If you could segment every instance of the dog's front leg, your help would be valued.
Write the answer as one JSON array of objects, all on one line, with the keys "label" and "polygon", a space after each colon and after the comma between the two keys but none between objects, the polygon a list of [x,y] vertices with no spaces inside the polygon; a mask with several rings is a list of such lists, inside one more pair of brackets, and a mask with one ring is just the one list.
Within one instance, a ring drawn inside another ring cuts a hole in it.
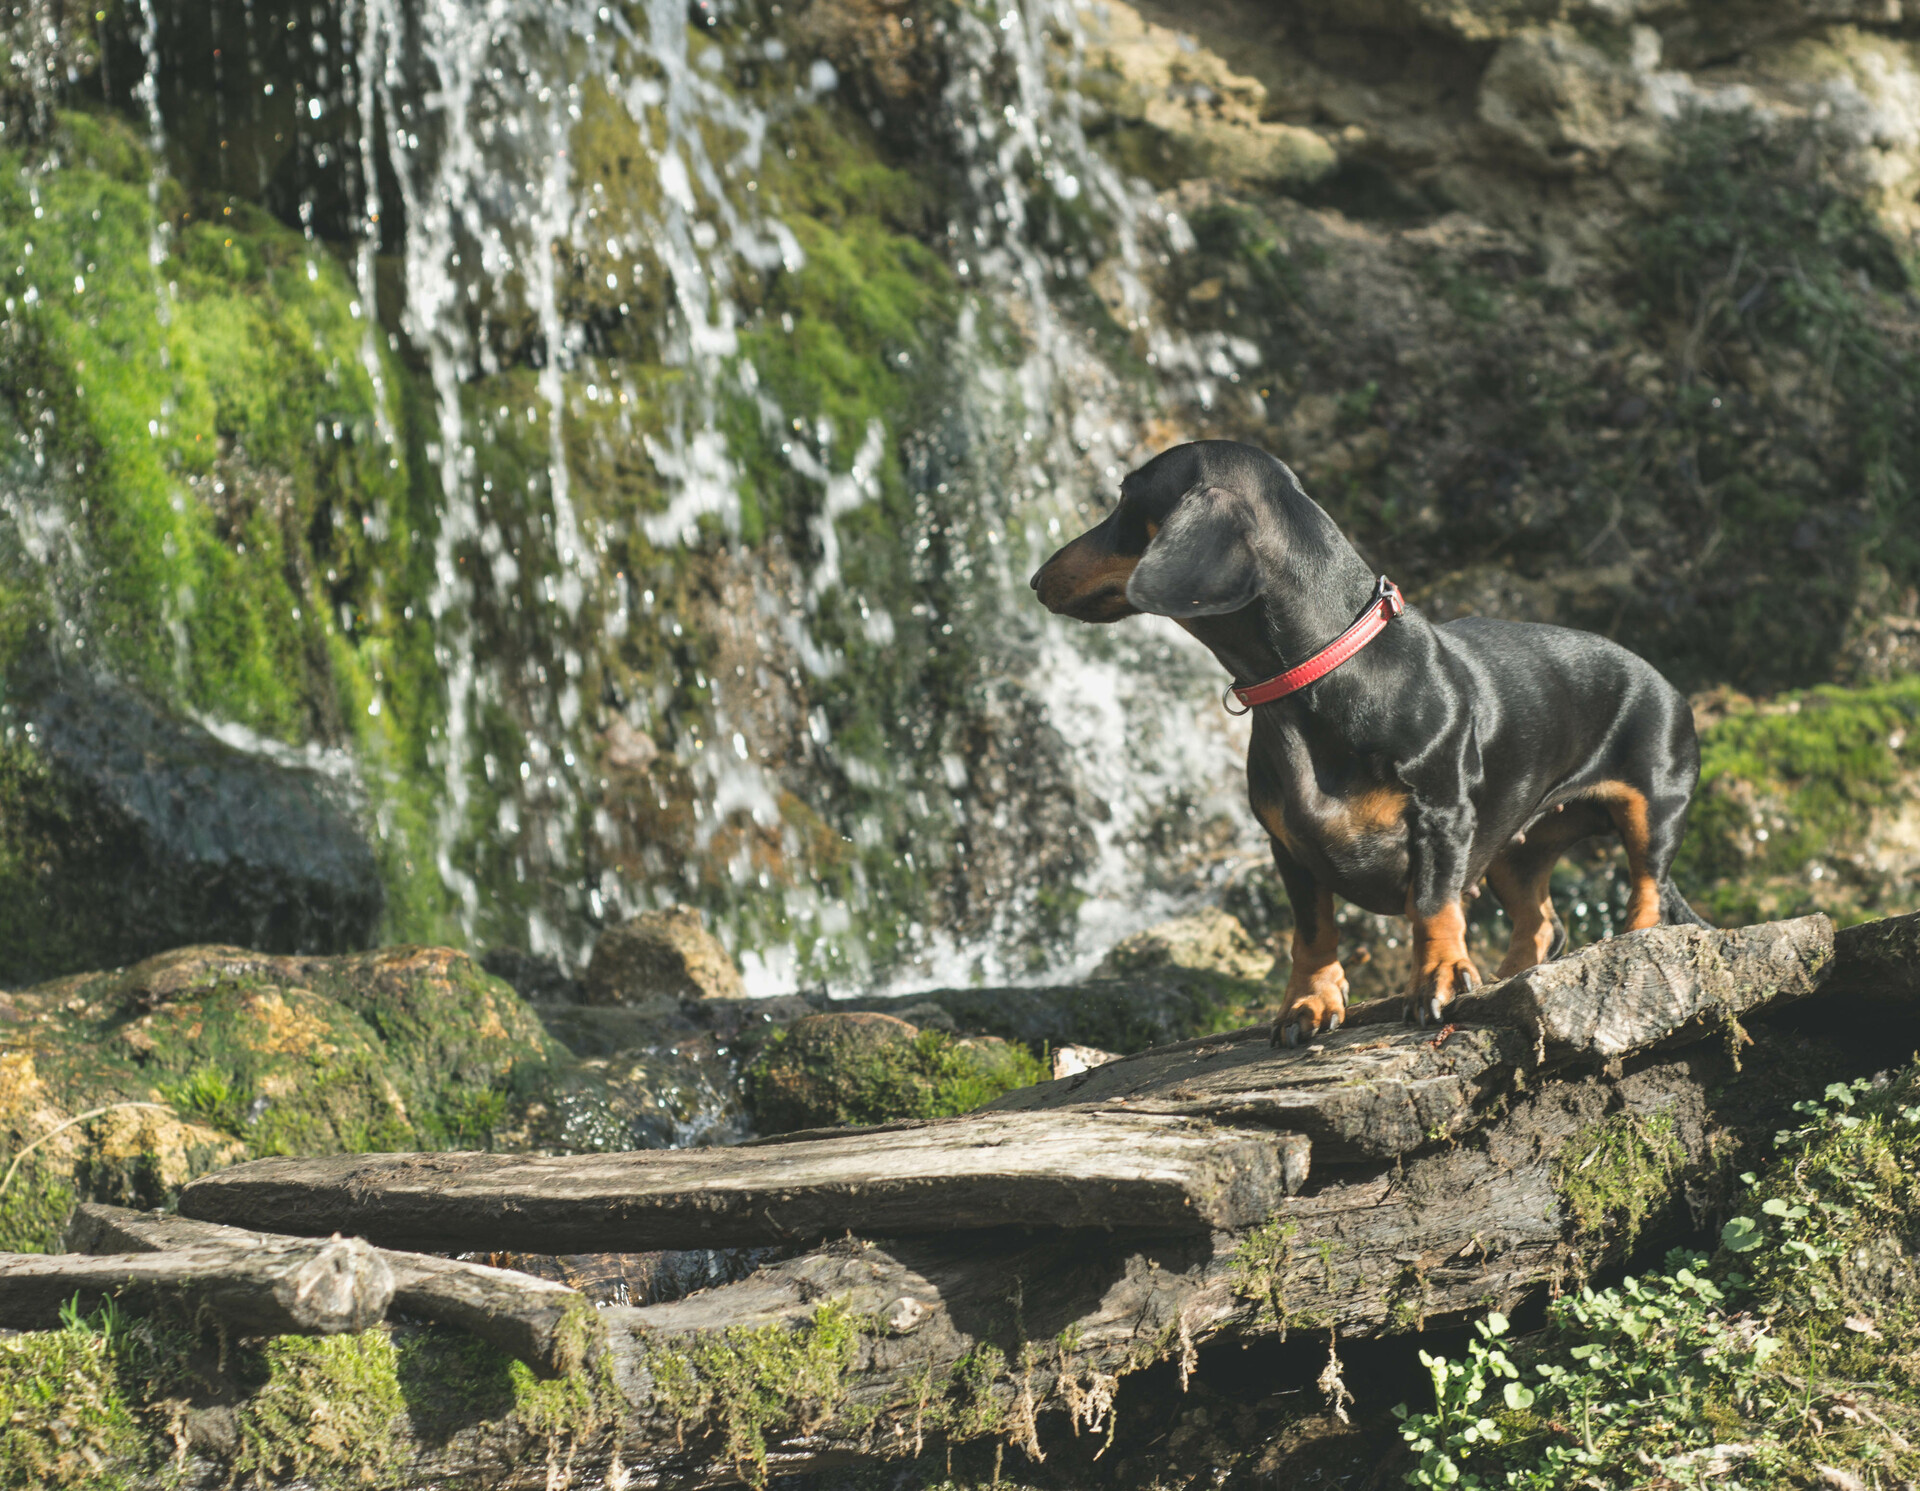
[{"label": "dog's front leg", "polygon": [[1410,821],[1408,911],[1413,927],[1414,970],[1409,1015],[1423,1025],[1441,1020],[1443,1008],[1482,980],[1467,951],[1464,901],[1468,872],[1467,862],[1474,831],[1474,815],[1470,803],[1437,808],[1422,806],[1415,809]]},{"label": "dog's front leg", "polygon": [[1279,841],[1273,843],[1273,855],[1293,910],[1292,964],[1283,1009],[1271,1032],[1272,1045],[1297,1046],[1302,1039],[1338,1030],[1345,1014],[1349,983],[1338,959],[1338,933],[1331,890],[1291,858]]}]

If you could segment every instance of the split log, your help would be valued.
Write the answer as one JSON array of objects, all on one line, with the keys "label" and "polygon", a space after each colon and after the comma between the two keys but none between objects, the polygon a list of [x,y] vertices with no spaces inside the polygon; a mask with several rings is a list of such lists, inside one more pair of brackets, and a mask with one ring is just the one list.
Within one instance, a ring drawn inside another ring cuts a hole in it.
[{"label": "split log", "polygon": [[1835,937],[1835,961],[1826,991],[1835,997],[1867,999],[1882,1008],[1900,1008],[1910,1019],[1918,1012],[1914,1007],[1920,1005],[1920,912],[1852,926],[1839,931]]},{"label": "split log", "polygon": [[1473,1122],[1480,1100],[1525,1058],[1529,1043],[1511,1031],[1484,1028],[1449,1032],[1344,1030],[1295,1050],[1272,1049],[1265,1026],[1230,1036],[1157,1048],[1067,1077],[1006,1093],[983,1111],[1068,1113],[1084,1109],[1203,1118],[1222,1124],[1257,1124],[1288,1128],[1308,1138],[1316,1165],[1360,1163],[1394,1157],[1459,1132]]},{"label": "split log", "polygon": [[[579,1293],[559,1283],[467,1261],[375,1249],[392,1276],[391,1310],[458,1327],[528,1363],[542,1376],[560,1377],[586,1364],[604,1341],[596,1314]],[[180,1251],[223,1251],[236,1258],[257,1257],[312,1247],[301,1239],[87,1202],[77,1208],[66,1232],[66,1245],[75,1253],[164,1253]]]},{"label": "split log", "polygon": [[866,1235],[915,1235],[1008,1226],[1123,1227],[1184,1231],[1249,1225],[1270,1214],[1307,1177],[1308,1145],[1299,1136],[1228,1130],[1184,1117],[1097,1111],[1069,1116],[1002,1114],[790,1135],[732,1148],[553,1157],[487,1154],[367,1155],[257,1161],[200,1178],[182,1192],[180,1213],[199,1220],[235,1223],[270,1218],[283,1231],[307,1235],[347,1229],[389,1246],[438,1251],[513,1249],[552,1252],[638,1251],[817,1240],[857,1228]]},{"label": "split log", "polygon": [[385,1259],[359,1238],[318,1241],[285,1240],[283,1246],[243,1253],[222,1244],[103,1256],[0,1254],[0,1327],[28,1330],[58,1328],[62,1308],[77,1297],[84,1309],[125,1296],[174,1299],[204,1309],[247,1333],[319,1335],[362,1331],[385,1317],[395,1285]]},{"label": "split log", "polygon": [[[1827,980],[1834,961],[1835,935],[1831,920],[1818,915],[1724,931],[1690,926],[1663,926],[1620,935],[1460,997],[1445,1012],[1450,1022],[1504,1025],[1526,1032],[1534,1041],[1533,1065],[1612,1059],[1632,1051],[1699,1038],[1712,1025],[1764,1007],[1777,1011],[1810,995]],[[1404,1000],[1377,1000],[1355,1010],[1347,1024],[1359,1028],[1402,1020]]]}]

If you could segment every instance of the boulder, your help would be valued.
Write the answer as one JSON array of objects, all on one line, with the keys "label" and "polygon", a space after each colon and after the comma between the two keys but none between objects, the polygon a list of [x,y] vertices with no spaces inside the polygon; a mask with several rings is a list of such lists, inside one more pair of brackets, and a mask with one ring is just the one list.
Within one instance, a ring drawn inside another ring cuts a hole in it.
[{"label": "boulder", "polygon": [[398,947],[342,957],[272,956],[225,945],[184,948],[114,971],[71,976],[0,996],[0,1190],[0,1249],[34,1251],[54,1245],[73,1203],[88,1200],[146,1208],[169,1205],[182,1185],[205,1172],[266,1155],[403,1150],[535,1148],[551,1152],[625,1150],[737,1137],[745,1125],[725,1062],[700,1068],[671,1050],[578,1061],[547,1034],[523,1000],[464,953],[444,948]]},{"label": "boulder", "polygon": [[603,933],[595,946],[584,980],[585,1002],[596,1005],[628,1005],[655,999],[739,998],[745,993],[739,972],[724,948],[706,928],[700,912],[691,906],[677,905],[643,913]]},{"label": "boulder", "polygon": [[1215,973],[1254,984],[1268,978],[1276,959],[1256,945],[1238,920],[1218,908],[1209,907],[1159,924],[1125,939],[1113,948],[1094,972],[1094,978],[1126,978],[1174,967]]},{"label": "boulder", "polygon": [[1047,1079],[1048,1071],[1023,1047],[991,1037],[956,1039],[938,1031],[923,1031],[903,1019],[877,1012],[835,1012],[808,1015],[770,1036],[746,1074],[746,1098],[760,1133],[775,1134],[810,1128],[948,1116],[966,1112],[1006,1092]]},{"label": "boulder", "polygon": [[245,750],[193,722],[166,716],[133,691],[71,673],[7,709],[0,745],[0,988],[135,960],[169,949],[205,943],[236,944],[280,954],[346,952],[375,942],[384,912],[384,887],[360,820],[353,782],[283,748],[245,739]]}]

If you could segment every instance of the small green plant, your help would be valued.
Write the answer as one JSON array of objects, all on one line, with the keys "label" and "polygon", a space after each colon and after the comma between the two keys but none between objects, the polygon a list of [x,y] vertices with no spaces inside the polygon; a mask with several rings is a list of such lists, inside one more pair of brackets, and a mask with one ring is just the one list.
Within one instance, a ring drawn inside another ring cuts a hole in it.
[{"label": "small green plant", "polygon": [[249,1108],[251,1099],[244,1086],[229,1072],[210,1066],[201,1066],[179,1081],[160,1085],[161,1096],[180,1113],[194,1116],[223,1131],[244,1137],[250,1124]]},{"label": "small green plant", "polygon": [[1898,1079],[1835,1084],[1794,1108],[1801,1122],[1775,1137],[1781,1157],[1763,1173],[1741,1176],[1753,1204],[1725,1223],[1716,1255],[1676,1249],[1657,1272],[1567,1296],[1551,1305],[1544,1330],[1522,1341],[1509,1341],[1506,1317],[1493,1313],[1480,1322],[1464,1359],[1421,1355],[1435,1386],[1431,1412],[1398,1411],[1403,1438],[1418,1461],[1405,1477],[1414,1486],[1540,1491],[1550,1487],[1709,1483],[1729,1490],[1800,1481],[1827,1464],[1903,1481],[1920,1469],[1909,1362],[1920,1339],[1920,1317],[1906,1291],[1886,1287],[1886,1259],[1900,1259],[1920,1211],[1920,1073],[1911,1068]]}]

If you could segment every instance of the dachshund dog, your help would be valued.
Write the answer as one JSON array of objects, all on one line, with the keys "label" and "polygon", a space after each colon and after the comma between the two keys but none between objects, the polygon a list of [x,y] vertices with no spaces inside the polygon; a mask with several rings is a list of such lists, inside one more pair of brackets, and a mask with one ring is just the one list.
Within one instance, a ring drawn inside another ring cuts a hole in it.
[{"label": "dachshund dog", "polygon": [[1611,830],[1623,841],[1631,879],[1628,929],[1701,921],[1668,878],[1700,767],[1688,702],[1645,661],[1607,640],[1575,630],[1474,617],[1434,626],[1372,572],[1284,463],[1249,444],[1206,440],[1169,449],[1126,477],[1111,515],[1052,555],[1031,582],[1052,613],[1101,624],[1143,612],[1171,617],[1214,652],[1252,714],[1248,774],[1251,802],[1294,910],[1291,976],[1272,1040],[1288,1045],[1340,1027],[1349,984],[1338,960],[1333,898],[1412,921],[1414,968],[1409,1015],[1424,1024],[1480,979],[1467,951],[1464,900],[1484,878],[1512,921],[1512,939],[1496,976],[1507,977],[1557,955],[1567,936],[1550,900],[1551,868],[1575,843]]}]

